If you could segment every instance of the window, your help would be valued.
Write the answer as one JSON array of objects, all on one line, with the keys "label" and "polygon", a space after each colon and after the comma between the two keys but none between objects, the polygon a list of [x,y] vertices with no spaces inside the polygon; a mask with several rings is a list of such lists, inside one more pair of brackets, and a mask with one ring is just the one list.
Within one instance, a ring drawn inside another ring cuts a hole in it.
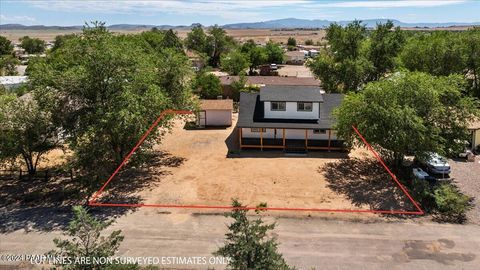
[{"label": "window", "polygon": [[266,132],[266,129],[264,128],[251,128],[251,132]]},{"label": "window", "polygon": [[286,102],[271,102],[271,110],[274,111],[285,111],[286,109]]},{"label": "window", "polygon": [[310,102],[297,102],[297,111],[312,111],[312,103]]},{"label": "window", "polygon": [[313,132],[313,134],[326,134],[327,129],[326,131],[326,129],[314,129]]}]

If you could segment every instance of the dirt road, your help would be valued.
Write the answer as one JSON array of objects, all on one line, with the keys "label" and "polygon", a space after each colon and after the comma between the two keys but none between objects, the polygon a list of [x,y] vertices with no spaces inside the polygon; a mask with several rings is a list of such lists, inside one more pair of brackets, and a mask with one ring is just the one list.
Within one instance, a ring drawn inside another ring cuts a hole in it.
[{"label": "dirt road", "polygon": [[[280,242],[280,250],[290,265],[295,265],[299,269],[375,269],[477,269],[480,264],[480,227],[476,225],[451,225],[428,223],[388,223],[384,222],[370,223],[312,218],[280,218],[266,217],[267,221],[276,221],[278,225],[274,232]],[[155,209],[141,209],[136,212],[119,218],[110,230],[121,229],[125,237],[119,252],[118,256],[152,256],[156,257],[167,256],[188,257],[197,256],[210,258],[212,252],[222,245],[228,219],[220,215],[193,213],[171,213]],[[61,234],[57,231],[47,233],[36,231],[27,233],[22,229],[8,234],[0,234],[0,254],[41,254],[53,247],[51,240]],[[177,269],[207,269],[206,265],[163,265]],[[212,265],[216,269],[223,269],[224,265],[218,264]]]}]

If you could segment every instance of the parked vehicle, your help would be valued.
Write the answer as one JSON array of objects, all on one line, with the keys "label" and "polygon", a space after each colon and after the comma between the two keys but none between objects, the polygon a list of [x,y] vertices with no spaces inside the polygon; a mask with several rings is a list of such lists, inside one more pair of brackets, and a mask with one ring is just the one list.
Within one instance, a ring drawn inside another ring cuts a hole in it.
[{"label": "parked vehicle", "polygon": [[426,168],[428,172],[435,174],[440,174],[447,175],[451,173],[451,168],[447,161],[447,159],[443,157],[436,153],[429,153],[426,159],[420,161]]},{"label": "parked vehicle", "polygon": [[271,64],[270,65],[270,69],[273,70],[277,70],[278,68],[277,64],[273,63]]},{"label": "parked vehicle", "polygon": [[415,178],[419,180],[423,180],[427,181],[432,184],[436,183],[437,179],[435,177],[431,176],[426,172],[420,168],[413,168],[412,171]]}]

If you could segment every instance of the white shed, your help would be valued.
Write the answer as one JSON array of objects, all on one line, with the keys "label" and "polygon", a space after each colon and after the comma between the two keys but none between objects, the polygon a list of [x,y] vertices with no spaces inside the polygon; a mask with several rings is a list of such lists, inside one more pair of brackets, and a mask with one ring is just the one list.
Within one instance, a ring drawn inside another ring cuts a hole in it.
[{"label": "white shed", "polygon": [[231,126],[232,122],[233,100],[229,99],[220,99],[218,100],[200,100],[200,110],[197,114],[197,124],[199,127],[220,126]]}]

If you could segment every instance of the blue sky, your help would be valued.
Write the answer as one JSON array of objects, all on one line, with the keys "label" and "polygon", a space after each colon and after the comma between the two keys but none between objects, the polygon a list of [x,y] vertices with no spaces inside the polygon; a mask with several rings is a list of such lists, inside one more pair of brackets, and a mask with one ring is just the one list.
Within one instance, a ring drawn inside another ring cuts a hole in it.
[{"label": "blue sky", "polygon": [[81,25],[85,22],[95,20],[106,21],[108,25],[121,23],[134,24],[146,24],[159,25],[163,24],[178,25],[189,25],[193,23],[201,23],[205,25],[263,21],[275,19],[289,18],[339,20],[389,18],[407,22],[480,22],[480,1],[468,0],[426,0],[380,1],[374,0],[352,1],[347,0],[333,1],[298,0],[245,0],[241,1],[211,0],[186,1],[178,0],[150,0],[137,1],[131,0],[61,1],[55,0],[17,1],[0,0],[0,24],[17,23],[28,25],[42,24],[47,25]]}]

